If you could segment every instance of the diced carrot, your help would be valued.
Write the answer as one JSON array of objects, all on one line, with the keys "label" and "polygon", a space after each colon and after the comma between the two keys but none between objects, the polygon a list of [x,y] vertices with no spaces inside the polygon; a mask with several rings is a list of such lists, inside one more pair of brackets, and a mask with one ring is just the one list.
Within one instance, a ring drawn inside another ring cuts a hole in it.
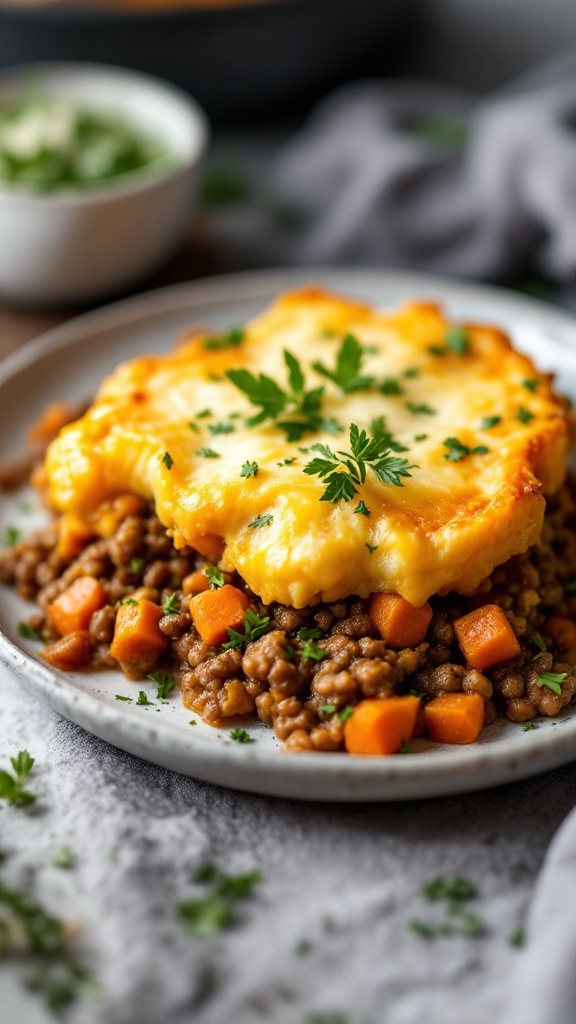
[{"label": "diced carrot", "polygon": [[128,493],[120,495],[115,498],[103,503],[97,511],[95,521],[95,531],[100,536],[107,539],[115,534],[121,522],[130,515],[142,515],[146,507],[145,501],[137,495]]},{"label": "diced carrot", "polygon": [[110,648],[111,655],[123,664],[146,661],[159,656],[168,645],[169,639],[159,628],[159,622],[163,615],[163,611],[158,605],[147,599],[142,599],[131,604],[130,600],[118,607],[113,639]]},{"label": "diced carrot", "polygon": [[66,671],[72,671],[82,667],[91,661],[93,654],[92,644],[88,630],[81,630],[69,634],[39,651],[41,657],[54,667]]},{"label": "diced carrot", "polygon": [[57,555],[64,561],[69,562],[78,557],[89,541],[93,538],[95,533],[94,528],[79,516],[71,511],[63,514],[59,522],[57,548]]},{"label": "diced carrot", "polygon": [[192,594],[199,593],[210,589],[210,584],[208,578],[203,570],[197,570],[187,575],[182,581],[181,587],[184,595],[188,596]]},{"label": "diced carrot", "polygon": [[194,624],[204,643],[210,646],[219,645],[228,639],[228,629],[239,629],[244,623],[246,611],[250,603],[248,597],[240,590],[226,583],[223,587],[216,589],[210,589],[196,595],[189,602],[189,610]]},{"label": "diced carrot", "polygon": [[369,613],[373,622],[388,646],[398,649],[415,646],[421,643],[424,639],[433,614],[431,606],[427,603],[421,607],[414,607],[400,595],[395,593],[382,592],[372,594],[369,603]]},{"label": "diced carrot", "polygon": [[484,700],[478,693],[446,693],[434,698],[424,706],[424,716],[427,730],[431,738],[437,742],[449,744],[466,744],[474,742],[478,737],[482,729],[484,718]]},{"label": "diced carrot", "polygon": [[102,584],[92,576],[80,576],[48,605],[48,612],[52,623],[61,636],[88,629],[89,624],[93,613],[108,603],[108,595]]},{"label": "diced carrot", "polygon": [[420,702],[417,696],[397,696],[388,698],[365,700],[359,703],[345,725],[344,736],[346,749],[350,754],[369,755],[384,755],[397,753],[401,749],[403,742],[410,739],[414,733]]},{"label": "diced carrot", "polygon": [[481,671],[501,662],[509,660],[520,653],[520,646],[515,634],[502,608],[494,604],[488,604],[480,607],[458,619],[453,624],[457,640],[469,666]]},{"label": "diced carrot", "polygon": [[543,631],[558,647],[562,651],[567,651],[573,647],[576,643],[576,625],[572,620],[562,616],[552,616],[545,624]]}]

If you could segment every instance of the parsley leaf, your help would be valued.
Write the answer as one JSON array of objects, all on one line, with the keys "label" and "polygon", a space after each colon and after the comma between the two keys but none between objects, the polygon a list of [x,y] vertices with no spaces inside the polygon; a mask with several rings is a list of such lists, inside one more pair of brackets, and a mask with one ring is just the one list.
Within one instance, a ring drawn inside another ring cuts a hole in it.
[{"label": "parsley leaf", "polygon": [[519,948],[525,945],[525,933],[523,928],[519,926],[509,935],[508,940],[508,945],[513,948]]},{"label": "parsley leaf", "polygon": [[225,585],[225,578],[221,570],[216,566],[208,565],[204,568],[204,572],[209,582],[211,587],[219,588]]},{"label": "parsley leaf", "polygon": [[145,563],[145,558],[132,558],[129,565],[130,571],[133,573],[137,573],[144,567]]},{"label": "parsley leaf", "polygon": [[17,631],[22,638],[38,641],[42,641],[43,638],[40,630],[31,626],[23,621],[18,624]]},{"label": "parsley leaf", "polygon": [[216,459],[221,457],[219,453],[212,449],[207,447],[204,447],[198,450],[197,450],[196,454],[204,458],[211,459]]},{"label": "parsley leaf", "polygon": [[29,805],[37,800],[35,794],[25,789],[25,784],[35,762],[27,750],[23,749],[19,751],[16,757],[11,757],[10,762],[14,774],[4,770],[0,770],[0,799],[5,799],[10,805],[20,807]]},{"label": "parsley leaf", "polygon": [[479,429],[484,430],[488,430],[500,424],[503,417],[497,416],[493,416],[491,417],[484,417],[480,422]]},{"label": "parsley leaf", "polygon": [[530,638],[530,643],[534,645],[538,650],[539,652],[544,653],[547,651],[547,647],[539,633],[535,632]]},{"label": "parsley leaf", "polygon": [[235,428],[231,422],[227,421],[223,421],[215,424],[209,424],[208,427],[209,432],[214,436],[229,434],[229,433],[234,432]]},{"label": "parsley leaf", "polygon": [[462,355],[467,354],[470,349],[470,342],[468,334],[465,328],[461,326],[451,326],[446,330],[445,339],[446,349],[453,354]]},{"label": "parsley leaf", "polygon": [[560,695],[562,691],[560,685],[566,677],[567,673],[554,673],[545,671],[540,674],[536,682],[538,687],[546,686],[557,695]]},{"label": "parsley leaf", "polygon": [[515,418],[524,424],[528,423],[534,418],[535,414],[525,408],[520,406],[517,411]]},{"label": "parsley leaf", "polygon": [[197,872],[194,879],[197,883],[213,883],[207,896],[202,899],[187,900],[177,905],[176,910],[178,916],[185,926],[198,938],[207,938],[234,925],[233,902],[240,900],[244,900],[252,896],[255,887],[262,879],[261,871],[256,869],[241,875],[220,875],[213,865],[203,865]]},{"label": "parsley leaf", "polygon": [[173,676],[159,672],[150,673],[148,677],[157,685],[157,699],[165,700],[169,693],[173,691],[175,684]]},{"label": "parsley leaf", "polygon": [[471,449],[455,437],[451,437],[444,440],[443,445],[449,450],[444,456],[445,459],[457,462],[470,455],[477,454],[487,454],[490,450],[487,446],[479,445]]},{"label": "parsley leaf", "polygon": [[532,720],[527,720],[522,723],[522,727],[523,731],[532,731],[538,727]]},{"label": "parsley leaf", "polygon": [[303,641],[323,638],[326,634],[319,627],[301,627],[296,634],[296,638]]},{"label": "parsley leaf", "polygon": [[322,457],[316,457],[304,467],[304,474],[318,476],[327,485],[320,499],[337,503],[342,500],[348,502],[358,493],[357,486],[365,482],[369,467],[382,483],[402,486],[401,477],[411,477],[409,470],[417,467],[405,460],[392,455],[386,438],[370,437],[365,432],[352,423],[349,430],[351,452],[339,451],[335,453],[326,445],[316,444],[311,446],[311,451],[319,452]]},{"label": "parsley leaf", "polygon": [[291,458],[287,458],[276,464],[279,466],[287,466],[292,465],[295,461],[296,463],[296,459],[297,458],[293,457]]},{"label": "parsley leaf", "polygon": [[461,900],[467,900],[475,897],[479,894],[476,885],[472,882],[464,877],[455,875],[456,876],[439,876],[426,883],[423,889],[423,894],[429,901],[450,900],[454,901]]},{"label": "parsley leaf", "polygon": [[301,658],[304,660],[320,661],[327,657],[328,652],[319,646],[307,640],[301,654]]},{"label": "parsley leaf", "polygon": [[375,552],[378,548],[378,545],[372,545],[368,542],[366,542],[365,545],[367,547],[371,554]]},{"label": "parsley leaf", "polygon": [[124,702],[132,702],[132,698],[124,695],[116,694],[115,697],[116,700]]},{"label": "parsley leaf", "polygon": [[257,517],[248,524],[248,528],[259,528],[265,525],[269,525],[273,520],[273,516],[270,512],[261,516]]},{"label": "parsley leaf", "polygon": [[140,689],[139,693],[138,698],[136,702],[137,705],[144,706],[153,704],[153,702],[149,701],[146,692]]},{"label": "parsley leaf", "polygon": [[436,415],[436,410],[426,404],[417,404],[410,402],[405,402],[406,407],[411,413],[415,414]]},{"label": "parsley leaf", "polygon": [[537,391],[540,381],[537,377],[533,379],[525,379],[522,383],[525,388],[533,393]]},{"label": "parsley leaf", "polygon": [[73,867],[75,862],[74,854],[70,848],[65,845],[54,852],[52,856],[51,862],[53,866],[63,869],[67,869]]},{"label": "parsley leaf", "polygon": [[226,629],[230,638],[227,642],[223,644],[223,649],[225,650],[243,647],[257,639],[263,635],[268,631],[270,623],[270,616],[262,617],[249,607],[246,612],[244,623],[244,632],[240,632],[230,628]]},{"label": "parsley leaf", "polygon": [[200,433],[200,428],[198,424],[193,421],[189,421],[187,425],[188,425],[189,429],[196,433]]},{"label": "parsley leaf", "polygon": [[169,452],[165,451],[161,461],[166,467],[169,471],[172,467],[174,462]]},{"label": "parsley leaf", "polygon": [[196,419],[202,419],[211,417],[213,414],[212,409],[206,408],[196,413]]},{"label": "parsley leaf", "polygon": [[17,543],[21,536],[21,531],[16,527],[8,525],[4,529],[2,537],[2,544],[5,546],[12,546]]},{"label": "parsley leaf", "polygon": [[162,605],[162,610],[165,615],[179,614],[180,610],[180,606],[177,594],[174,592],[166,598]]},{"label": "parsley leaf", "polygon": [[404,394],[404,389],[396,378],[392,378],[385,378],[379,386],[379,390],[383,395],[400,396]]},{"label": "parsley leaf", "polygon": [[312,363],[313,367],[317,372],[330,380],[340,387],[346,395],[354,392],[372,387],[374,383],[374,378],[359,375],[364,354],[364,350],[357,340],[353,335],[349,334],[344,337],[336,358],[336,364],[332,371],[319,361]]},{"label": "parsley leaf", "polygon": [[257,463],[253,461],[246,461],[242,466],[240,476],[246,478],[256,477],[259,471],[259,467]]},{"label": "parsley leaf", "polygon": [[354,514],[361,514],[367,517],[371,516],[371,510],[367,508],[363,501],[361,499],[354,510]]},{"label": "parsley leaf", "polygon": [[337,711],[337,706],[334,704],[328,703],[319,706],[317,710],[318,715],[320,719],[324,719],[332,715]]},{"label": "parsley leaf", "polygon": [[239,743],[244,744],[255,742],[254,740],[245,729],[241,728],[235,728],[230,731],[229,735],[230,739],[234,741]]},{"label": "parsley leaf", "polygon": [[239,347],[244,339],[245,335],[245,330],[241,327],[234,327],[219,335],[213,336],[205,340],[203,345],[204,349],[217,351],[225,349]]}]

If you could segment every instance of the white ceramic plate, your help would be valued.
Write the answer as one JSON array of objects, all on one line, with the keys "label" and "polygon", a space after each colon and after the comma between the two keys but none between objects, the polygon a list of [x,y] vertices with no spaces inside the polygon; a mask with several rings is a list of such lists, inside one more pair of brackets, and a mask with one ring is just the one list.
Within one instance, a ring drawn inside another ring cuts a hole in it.
[{"label": "white ceramic plate", "polygon": [[[0,593],[0,657],[28,688],[72,721],[118,747],[170,769],[214,783],[265,794],[314,800],[360,801],[412,799],[474,790],[513,781],[564,764],[576,757],[576,707],[554,720],[539,721],[536,730],[525,733],[520,726],[500,719],[483,732],[481,742],[467,747],[441,747],[418,739],[413,756],[354,758],[346,755],[282,754],[272,731],[259,724],[248,727],[255,742],[241,745],[227,739],[227,730],[190,724],[191,714],[181,706],[178,692],[166,703],[156,702],[153,683],[131,684],[118,672],[64,674],[50,669],[36,657],[37,644],[20,639],[16,626],[32,609],[4,587]],[[495,289],[462,284],[426,276],[378,271],[317,270],[261,272],[193,283],[151,293],[84,316],[43,336],[6,360],[0,368],[0,459],[8,458],[23,450],[25,429],[49,401],[82,399],[91,395],[101,378],[120,361],[143,352],[166,351],[185,327],[199,323],[221,328],[242,322],[263,308],[278,291],[312,281],[385,306],[414,297],[440,299],[452,317],[496,323],[509,331],[515,344],[534,358],[540,368],[557,372],[559,388],[576,398],[576,320],[568,314],[538,302]],[[0,499],[0,531],[10,523],[27,532],[44,516],[31,495],[29,507],[20,495]],[[155,703],[149,707],[116,700],[116,694],[135,697],[141,687]]]}]

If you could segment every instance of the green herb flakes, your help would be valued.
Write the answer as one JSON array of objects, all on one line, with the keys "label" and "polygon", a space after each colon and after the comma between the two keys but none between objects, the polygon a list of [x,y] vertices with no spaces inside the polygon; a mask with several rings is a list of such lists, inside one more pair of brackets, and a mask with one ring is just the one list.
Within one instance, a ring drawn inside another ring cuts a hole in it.
[{"label": "green herb flakes", "polygon": [[9,525],[4,528],[2,535],[2,544],[6,547],[15,545],[21,537],[21,531],[13,526]]},{"label": "green herb flakes", "polygon": [[499,416],[492,416],[490,417],[485,417],[480,421],[479,428],[481,430],[488,430],[500,424],[503,418]]},{"label": "green herb flakes", "polygon": [[561,695],[562,691],[561,684],[566,677],[567,673],[557,673],[545,671],[540,674],[536,682],[538,687],[546,686],[548,688],[557,695]]},{"label": "green herb flakes", "polygon": [[262,527],[270,524],[273,520],[273,516],[270,512],[257,517],[248,524],[248,527],[253,529]]},{"label": "green herb flakes", "polygon": [[208,429],[212,436],[226,435],[234,432],[235,428],[231,422],[227,421],[223,421],[213,424],[208,424]]},{"label": "green herb flakes", "polygon": [[245,729],[241,728],[235,728],[230,731],[229,736],[231,740],[241,744],[247,744],[255,742],[254,740]]},{"label": "green herb flakes", "polygon": [[378,545],[371,545],[368,541],[367,543],[366,541],[365,546],[369,551],[371,555],[372,554],[378,549]]},{"label": "green herb flakes", "polygon": [[136,705],[143,706],[148,706],[153,704],[153,702],[149,701],[146,692],[142,690],[140,690],[138,695],[138,699],[136,701]]},{"label": "green herb flakes", "polygon": [[516,413],[516,417],[514,417],[524,424],[528,424],[535,416],[535,414],[520,405]]},{"label": "green herb flakes", "polygon": [[451,326],[446,330],[445,339],[445,344],[447,351],[460,356],[466,355],[470,349],[470,340],[467,332],[465,328],[461,326]]},{"label": "green herb flakes", "polygon": [[172,675],[159,672],[149,674],[148,678],[152,680],[157,686],[156,698],[160,700],[166,700],[167,696],[174,690],[175,686],[174,678]]},{"label": "green herb flakes", "polygon": [[0,770],[0,799],[6,800],[10,806],[23,807],[35,803],[36,795],[24,787],[33,767],[35,760],[25,748],[14,757],[9,758],[13,774],[5,770]]},{"label": "green herb flakes", "polygon": [[42,634],[40,630],[31,626],[25,622],[19,622],[17,629],[18,634],[23,638],[40,642],[43,640]]},{"label": "green herb flakes", "polygon": [[327,657],[328,652],[319,646],[310,641],[306,641],[303,649],[301,655],[302,660],[311,660],[319,662],[320,661]]},{"label": "green herb flakes", "polygon": [[262,617],[249,607],[246,612],[244,623],[244,631],[240,632],[230,628],[227,631],[230,638],[223,646],[224,650],[244,647],[268,632],[270,624],[270,616]]},{"label": "green herb flakes", "polygon": [[196,413],[196,419],[201,419],[210,418],[213,414],[212,409],[206,408]]},{"label": "green herb flakes", "polygon": [[398,380],[395,378],[387,377],[379,384],[379,390],[382,394],[390,396],[402,396],[404,393],[404,389]]},{"label": "green herb flakes", "polygon": [[361,499],[354,510],[354,514],[360,514],[369,517],[371,514],[371,510],[367,508],[363,501]]},{"label": "green herb flakes", "polygon": [[343,340],[336,357],[336,363],[334,369],[329,369],[322,363],[318,361],[312,364],[316,372],[327,378],[340,387],[344,394],[349,394],[372,387],[374,383],[374,378],[360,375],[361,366],[364,354],[364,350],[353,335],[348,334]]},{"label": "green herb flakes", "polygon": [[176,905],[177,916],[189,931],[198,938],[205,939],[231,927],[237,922],[233,909],[236,902],[245,900],[252,896],[255,888],[262,881],[262,872],[256,869],[237,876],[221,874],[211,865],[204,865],[196,873],[195,882],[212,885],[205,898],[187,900]]},{"label": "green herb flakes", "polygon": [[321,720],[323,720],[333,715],[337,710],[337,705],[328,703],[319,706],[317,710],[318,715]]},{"label": "green herb flakes", "polygon": [[411,477],[410,469],[418,468],[406,460],[390,453],[390,448],[385,438],[369,437],[366,432],[351,424],[349,433],[351,452],[342,451],[334,452],[327,446],[322,444],[313,444],[310,450],[319,453],[321,457],[316,457],[304,467],[304,473],[318,476],[327,485],[319,500],[336,503],[342,501],[348,502],[358,493],[357,485],[364,484],[369,468],[381,483],[402,487],[402,478]]},{"label": "green herb flakes", "polygon": [[312,949],[312,944],[309,940],[305,939],[300,939],[295,948],[295,955],[300,956],[305,956],[309,954]]},{"label": "green herb flakes", "polygon": [[210,337],[204,341],[204,349],[218,351],[226,349],[235,348],[239,347],[242,343],[245,337],[245,330],[241,327],[234,327],[219,335]]},{"label": "green herb flakes", "polygon": [[145,558],[132,558],[129,565],[130,572],[134,573],[138,573],[144,568],[145,564]]},{"label": "green herb flakes", "polygon": [[165,615],[170,615],[179,614],[180,610],[180,604],[178,596],[174,591],[165,599],[162,605],[162,610]]},{"label": "green herb flakes", "polygon": [[302,627],[296,632],[296,639],[303,641],[325,638],[325,633],[319,627]]},{"label": "green herb flakes", "polygon": [[72,868],[75,862],[75,856],[71,849],[67,846],[63,846],[55,851],[52,857],[51,862],[53,866],[64,870]]},{"label": "green herb flakes", "polygon": [[458,462],[470,455],[474,455],[487,454],[490,449],[482,444],[471,449],[455,437],[451,437],[444,440],[443,444],[448,450],[444,458],[454,462]]},{"label": "green herb flakes", "polygon": [[208,565],[204,568],[204,572],[212,588],[219,588],[225,585],[225,578],[223,572],[216,566]]},{"label": "green herb flakes", "polygon": [[435,415],[437,411],[425,403],[417,404],[410,402],[406,402],[405,405],[408,410],[413,414]]},{"label": "green herb flakes", "polygon": [[242,466],[240,476],[244,478],[252,478],[258,475],[259,468],[258,463],[252,461],[246,461]]},{"label": "green herb flakes", "polygon": [[426,884],[423,889],[423,894],[427,900],[432,901],[448,900],[455,901],[472,899],[478,896],[478,891],[476,885],[472,882],[464,877],[455,875],[456,876],[438,876]]},{"label": "green herb flakes", "polygon": [[531,720],[527,720],[522,723],[522,727],[523,731],[532,731],[536,729],[538,724]]},{"label": "green herb flakes", "polygon": [[533,378],[529,379],[524,379],[522,382],[523,387],[530,391],[530,392],[535,393],[539,387],[540,381],[538,378]]},{"label": "green herb flakes", "polygon": [[166,467],[169,470],[173,467],[174,461],[168,451],[166,451],[163,456],[161,461]]},{"label": "green herb flakes", "polygon": [[520,926],[519,926],[509,935],[508,940],[508,945],[513,948],[522,948],[525,944],[526,938],[524,929]]},{"label": "green herb flakes", "polygon": [[126,702],[132,702],[133,698],[119,694],[115,694],[115,698],[117,701]]},{"label": "green herb flakes", "polygon": [[219,453],[212,449],[208,447],[204,447],[198,450],[197,450],[196,454],[203,458],[210,459],[217,459],[221,457]]}]

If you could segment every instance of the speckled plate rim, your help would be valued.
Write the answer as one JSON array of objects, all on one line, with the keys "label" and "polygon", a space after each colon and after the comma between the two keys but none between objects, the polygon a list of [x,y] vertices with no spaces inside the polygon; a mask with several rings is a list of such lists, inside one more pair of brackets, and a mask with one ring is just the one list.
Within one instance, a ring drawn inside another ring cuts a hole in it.
[{"label": "speckled plate rim", "polygon": [[[576,707],[538,730],[493,738],[491,742],[460,748],[443,748],[406,757],[370,758],[314,754],[284,755],[271,746],[219,744],[201,734],[185,733],[166,722],[133,718],[121,703],[117,708],[69,684],[65,677],[49,669],[5,633],[0,620],[0,660],[11,669],[24,686],[70,720],[104,740],[143,759],[208,782],[262,794],[311,800],[358,801],[418,799],[471,791],[512,782],[564,764],[576,758]],[[373,270],[312,268],[295,270],[254,272],[198,281],[151,292],[78,317],[23,347],[0,364],[0,397],[12,378],[32,367],[38,358],[60,351],[67,360],[76,345],[85,345],[90,336],[175,311],[187,312],[192,323],[197,308],[251,299],[266,304],[276,292],[312,281],[352,294],[380,296],[380,302],[394,302],[417,296],[438,299],[462,316],[508,325],[516,319],[530,325],[544,343],[546,368],[568,371],[576,383],[576,318],[561,310],[496,288],[473,285],[428,275]]]}]

